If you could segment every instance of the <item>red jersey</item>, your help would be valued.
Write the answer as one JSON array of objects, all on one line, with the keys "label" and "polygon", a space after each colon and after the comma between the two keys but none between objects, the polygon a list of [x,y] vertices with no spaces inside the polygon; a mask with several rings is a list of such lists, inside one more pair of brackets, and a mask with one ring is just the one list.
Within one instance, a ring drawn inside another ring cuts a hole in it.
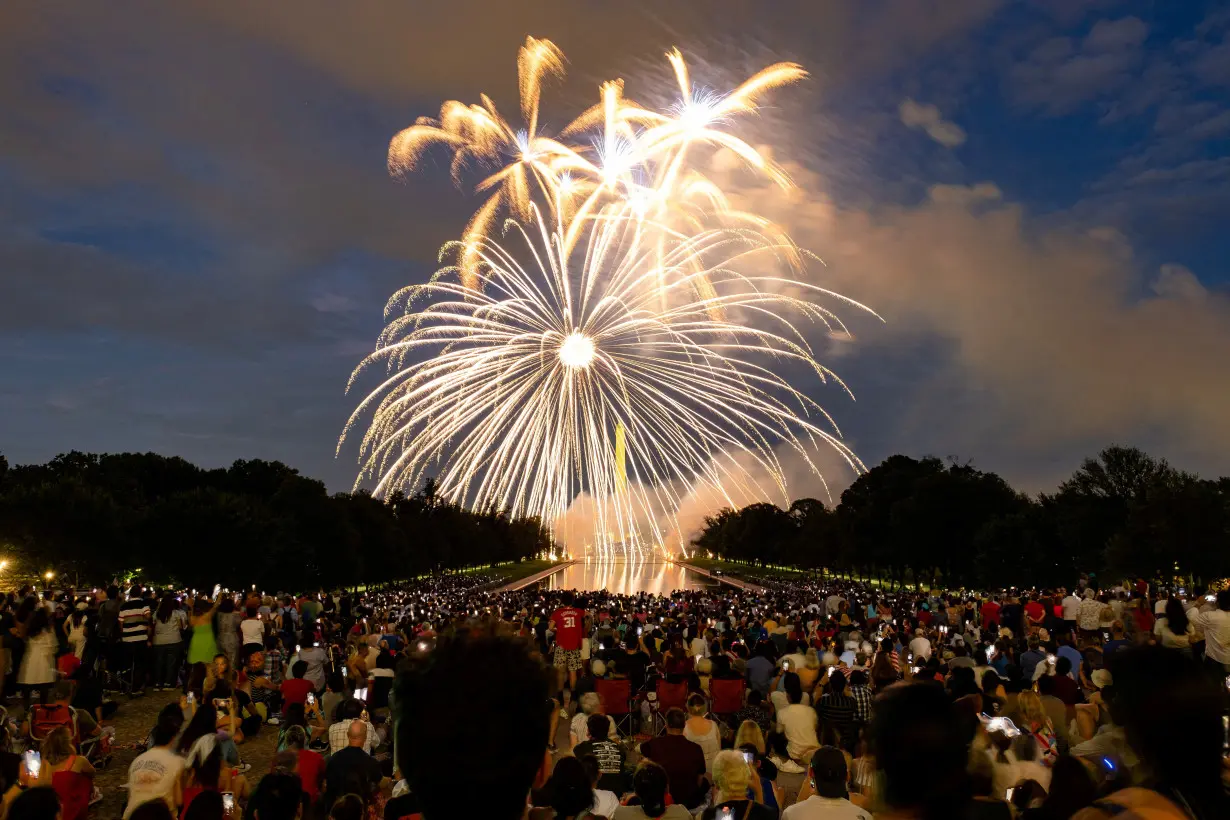
[{"label": "red jersey", "polygon": [[555,640],[558,648],[569,651],[581,649],[583,634],[583,625],[584,613],[579,609],[572,607],[561,607],[552,613],[550,620],[555,626]]},{"label": "red jersey", "polygon": [[1045,618],[1045,609],[1042,604],[1037,601],[1030,601],[1025,607],[1025,611],[1027,616],[1031,621],[1040,622]]},{"label": "red jersey", "polygon": [[984,627],[990,623],[994,623],[998,624],[1000,619],[1000,605],[993,601],[988,601],[982,605],[981,612],[981,616]]}]

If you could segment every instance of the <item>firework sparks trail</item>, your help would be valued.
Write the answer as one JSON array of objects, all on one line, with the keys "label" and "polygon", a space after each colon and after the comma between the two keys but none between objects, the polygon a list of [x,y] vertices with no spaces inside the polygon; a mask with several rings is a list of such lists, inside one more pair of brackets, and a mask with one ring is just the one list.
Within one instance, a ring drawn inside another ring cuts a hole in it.
[{"label": "firework sparks trail", "polygon": [[362,479],[376,477],[376,494],[413,487],[433,472],[440,495],[481,508],[492,507],[553,523],[582,492],[598,500],[592,545],[601,554],[620,543],[638,555],[663,548],[684,493],[707,490],[719,504],[768,495],[789,498],[778,450],[794,451],[818,475],[816,448],[833,447],[855,471],[864,468],[823,409],[776,372],[781,365],[803,367],[846,387],[814,357],[800,323],[848,332],[840,318],[820,301],[837,301],[862,311],[868,308],[802,279],[808,254],[764,218],[730,209],[722,190],[688,163],[699,149],[726,149],[778,185],[790,186],[786,173],[728,130],[738,117],[754,113],[759,96],[807,76],[795,63],[771,65],[726,95],[693,86],[680,52],[668,53],[681,98],[668,112],[651,111],[625,97],[622,80],[602,84],[599,102],[551,138],[539,133],[539,103],[543,81],[563,74],[563,54],[549,41],[528,38],[518,61],[524,129],[513,129],[484,95],[480,106],[446,101],[438,119],[421,119],[391,140],[388,165],[395,174],[413,170],[430,146],[449,148],[456,179],[472,164],[495,169],[477,185],[490,193],[461,236],[441,249],[442,267],[427,284],[407,287],[390,299],[377,349],[356,368],[349,386],[371,365],[384,364],[387,377],[359,404],[338,442],[363,418],[371,418],[362,442]]}]

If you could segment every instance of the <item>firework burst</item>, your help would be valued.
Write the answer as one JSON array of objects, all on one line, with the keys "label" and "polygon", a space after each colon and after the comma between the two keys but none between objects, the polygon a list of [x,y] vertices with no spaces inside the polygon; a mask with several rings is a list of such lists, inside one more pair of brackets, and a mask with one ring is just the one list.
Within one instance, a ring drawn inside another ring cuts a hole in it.
[{"label": "firework burst", "polygon": [[456,177],[472,164],[492,168],[477,189],[492,192],[458,240],[442,249],[444,265],[428,283],[405,288],[390,300],[377,349],[356,369],[350,384],[371,365],[383,365],[388,375],[355,409],[338,444],[361,419],[371,419],[363,439],[361,480],[374,475],[378,494],[411,487],[433,474],[440,494],[457,501],[557,521],[580,493],[598,499],[596,532],[586,535],[599,552],[621,543],[636,551],[660,549],[684,494],[709,493],[720,504],[767,495],[788,498],[779,450],[791,450],[818,474],[817,447],[833,447],[855,471],[863,465],[842,442],[831,418],[778,371],[805,369],[842,384],[813,354],[802,325],[815,323],[845,333],[846,327],[824,302],[867,308],[804,280],[805,253],[765,219],[730,209],[722,190],[689,164],[698,149],[726,149],[779,185],[791,184],[782,170],[729,130],[738,117],[753,113],[760,95],[806,76],[801,66],[785,63],[769,67],[725,95],[694,87],[679,51],[668,53],[681,98],[668,112],[653,112],[624,97],[622,80],[602,84],[600,102],[551,138],[539,134],[538,108],[543,80],[563,73],[563,56],[553,44],[529,37],[518,62],[525,129],[513,130],[486,96],[478,107],[448,101],[437,120],[421,120],[393,138],[388,163],[396,174],[412,169],[433,144],[452,150]]}]

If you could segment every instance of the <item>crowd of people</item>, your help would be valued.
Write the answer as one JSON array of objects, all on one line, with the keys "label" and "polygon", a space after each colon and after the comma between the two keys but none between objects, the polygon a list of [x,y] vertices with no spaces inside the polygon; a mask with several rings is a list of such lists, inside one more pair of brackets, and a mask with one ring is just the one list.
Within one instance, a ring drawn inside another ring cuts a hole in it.
[{"label": "crowd of people", "polygon": [[[839,581],[753,581],[744,587],[710,586],[660,596],[545,590],[502,591],[495,576],[451,575],[361,592],[266,593],[110,587],[85,593],[18,590],[0,608],[6,688],[21,702],[3,722],[3,820],[81,820],[91,812],[93,772],[109,760],[109,710],[151,690],[174,690],[128,770],[125,820],[327,819],[348,820],[466,817],[750,820],[842,818],[1227,818],[1227,676],[1230,672],[1230,591],[1152,589],[1144,581],[1102,588],[1082,577],[1071,590],[898,591]],[[256,737],[276,742],[277,754],[268,770],[252,771],[242,752]]]}]

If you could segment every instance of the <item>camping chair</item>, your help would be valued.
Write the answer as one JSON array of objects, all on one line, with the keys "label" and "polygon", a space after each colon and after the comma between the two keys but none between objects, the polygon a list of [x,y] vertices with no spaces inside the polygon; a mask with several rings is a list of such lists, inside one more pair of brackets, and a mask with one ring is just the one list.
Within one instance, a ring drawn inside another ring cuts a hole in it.
[{"label": "camping chair", "polygon": [[660,678],[656,683],[655,696],[652,706],[654,717],[654,723],[649,732],[654,735],[664,734],[666,728],[665,714],[669,709],[674,708],[686,709],[686,703],[688,695],[688,685],[686,681],[672,683]]},{"label": "camping chair", "polygon": [[605,714],[614,719],[616,723],[616,727],[626,735],[632,734],[632,698],[631,681],[627,679],[595,679],[595,690],[601,700]]},{"label": "camping chair", "polygon": [[732,679],[714,678],[710,681],[709,691],[711,700],[710,710],[713,714],[721,716],[731,715],[743,708],[746,685],[746,681],[741,678]]}]

